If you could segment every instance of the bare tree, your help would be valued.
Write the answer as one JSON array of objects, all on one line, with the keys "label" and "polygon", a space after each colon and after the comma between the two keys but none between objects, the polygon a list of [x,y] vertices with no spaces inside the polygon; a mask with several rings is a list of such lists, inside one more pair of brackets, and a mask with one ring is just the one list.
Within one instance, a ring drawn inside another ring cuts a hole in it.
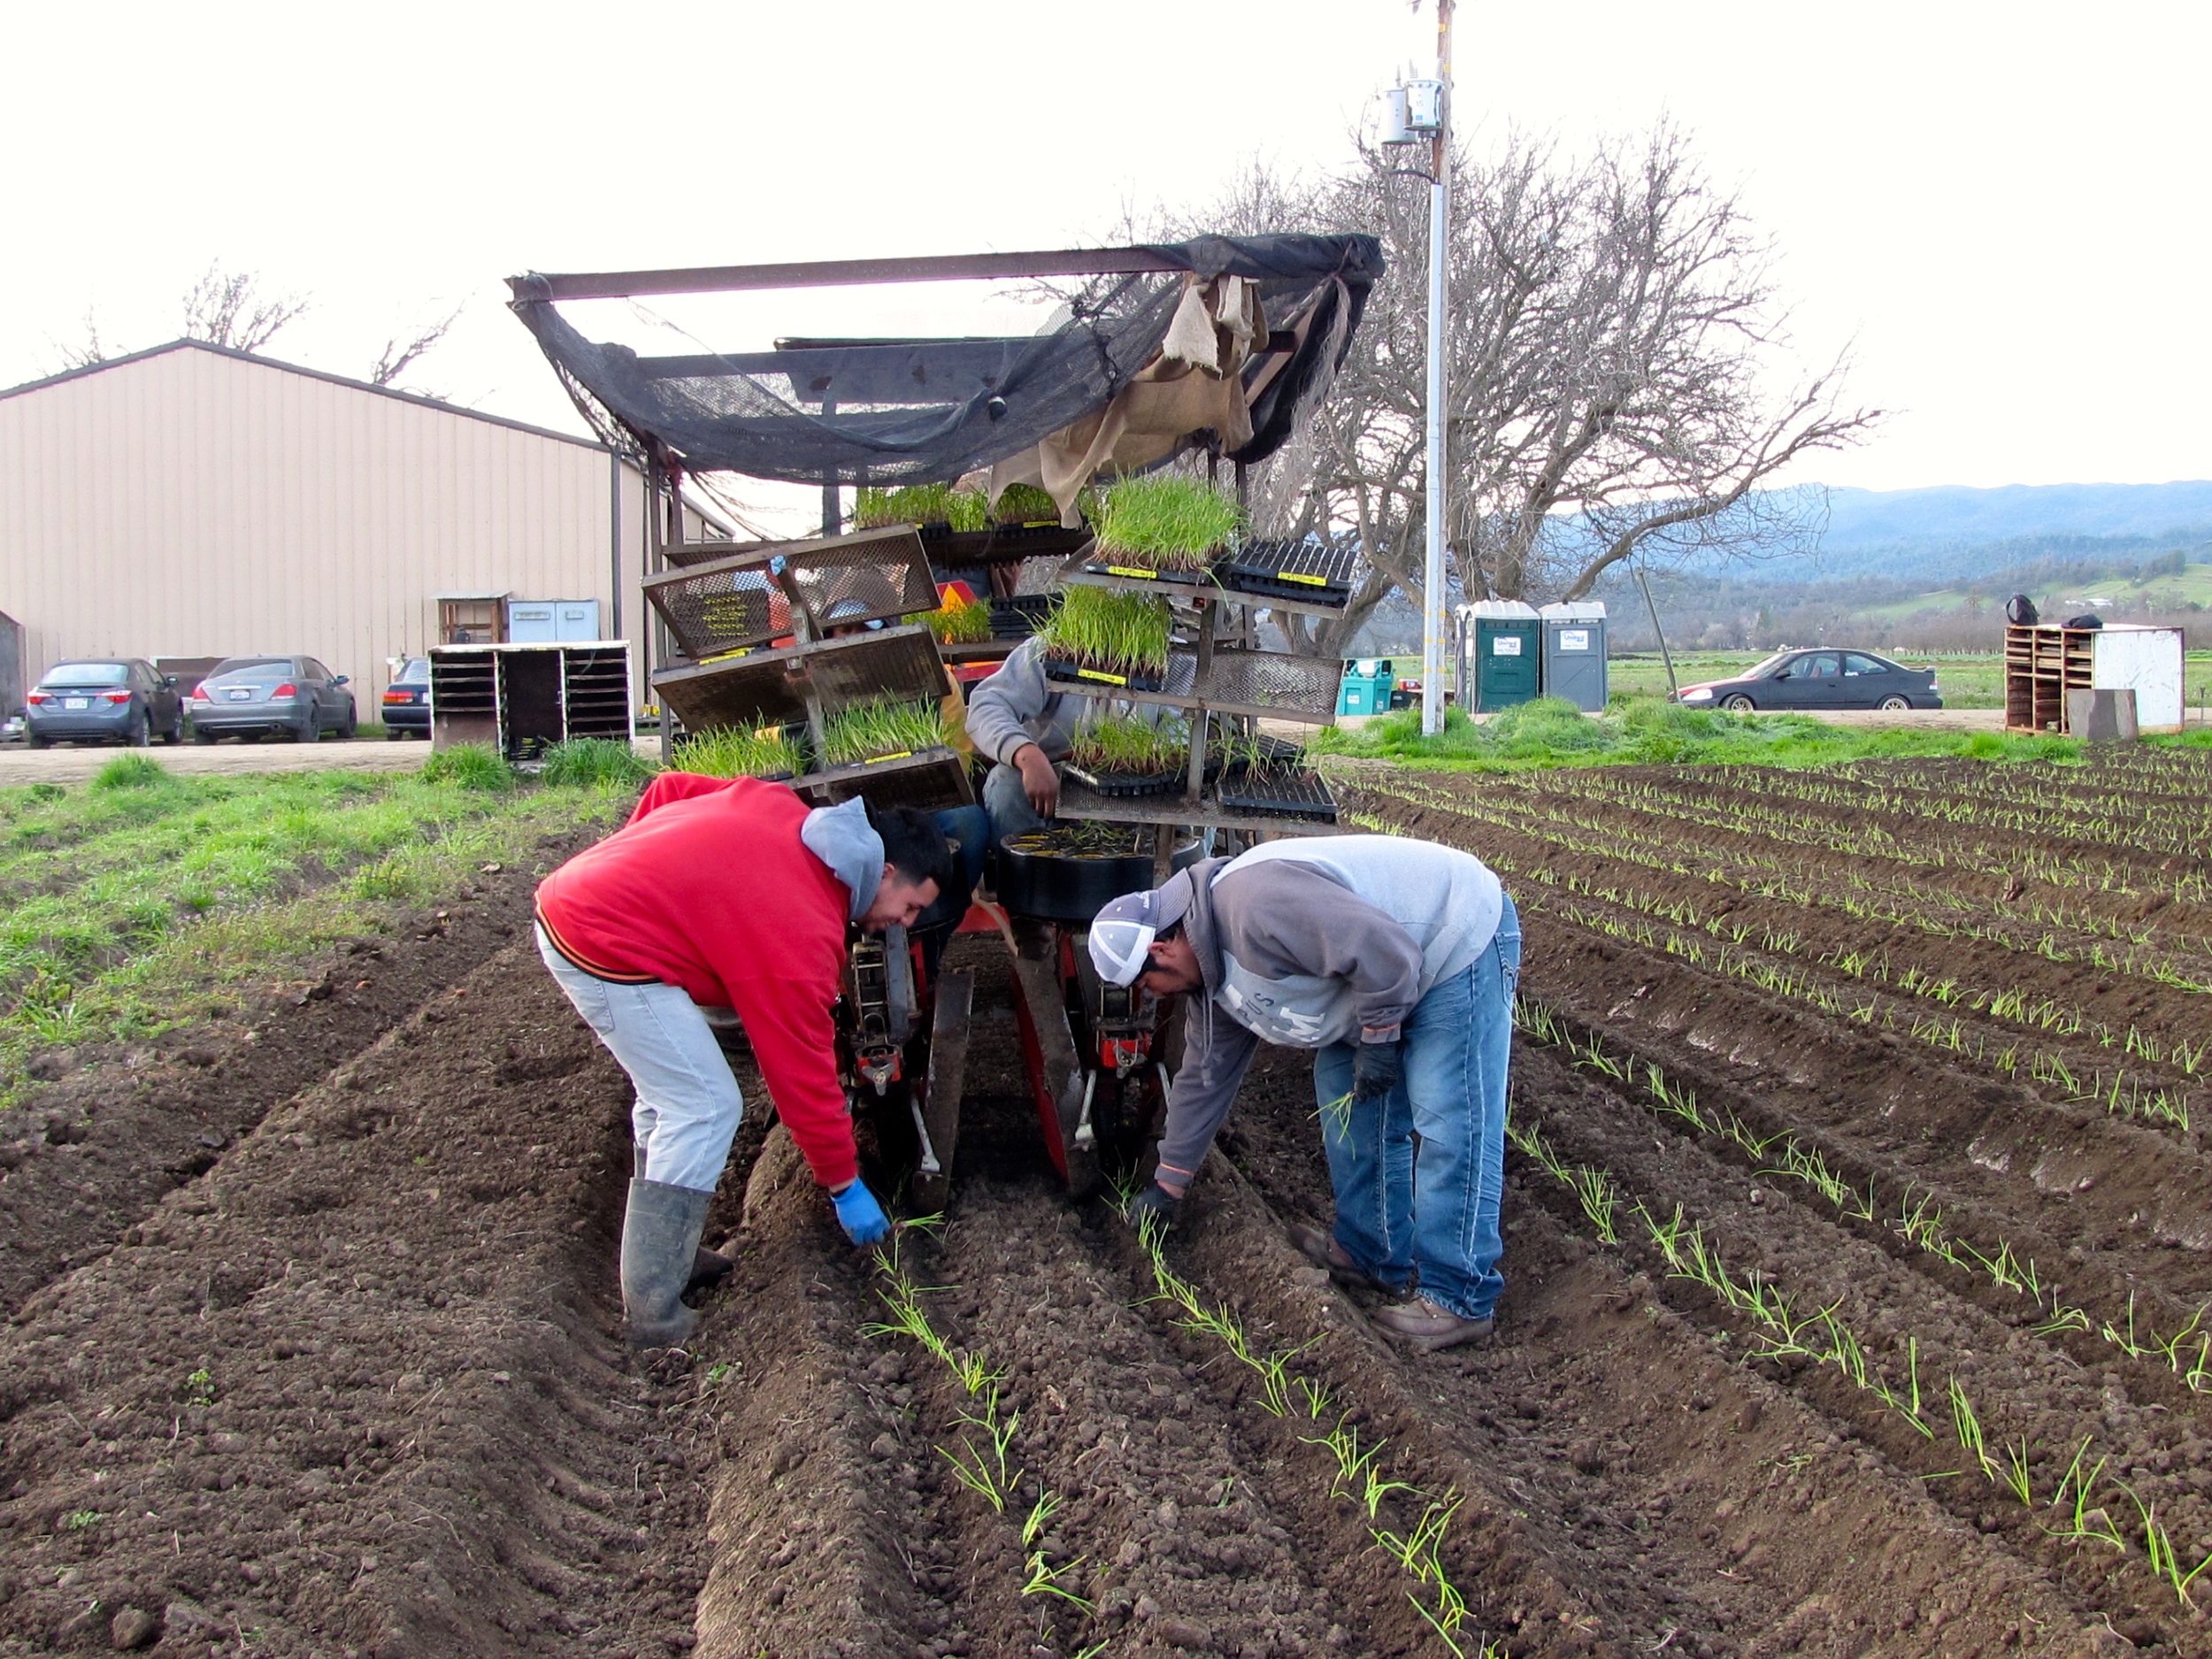
[{"label": "bare tree", "polygon": [[308,308],[308,299],[296,295],[265,295],[259,291],[257,277],[250,273],[225,273],[218,262],[196,281],[183,299],[185,335],[241,351],[257,351]]},{"label": "bare tree", "polygon": [[[1456,157],[1447,374],[1451,560],[1470,596],[1579,596],[1607,569],[1641,551],[1647,562],[1678,561],[1695,549],[1754,557],[1806,547],[1825,513],[1818,493],[1771,491],[1771,480],[1806,454],[1854,443],[1879,416],[1841,403],[1842,360],[1779,396],[1770,391],[1789,355],[1768,254],[1737,202],[1709,186],[1675,130],[1666,127],[1579,159],[1520,140],[1488,164]],[[1348,616],[1323,626],[1290,619],[1297,649],[1333,655],[1394,588],[1423,603],[1427,194],[1388,149],[1363,147],[1353,171],[1310,188],[1273,179],[1256,166],[1209,215],[1211,229],[1367,231],[1382,238],[1391,269],[1374,291],[1345,365],[1308,429],[1251,480],[1256,522],[1271,533],[1354,534],[1365,566]]]},{"label": "bare tree", "polygon": [[73,344],[50,340],[58,351],[65,372],[91,367],[105,362],[119,353],[101,339],[93,309],[88,306],[83,319],[84,337],[81,343]]},{"label": "bare tree", "polygon": [[459,317],[464,307],[457,306],[442,319],[419,326],[412,337],[403,343],[397,337],[389,338],[373,365],[368,377],[370,383],[380,387],[391,386],[408,368],[439,343]]}]

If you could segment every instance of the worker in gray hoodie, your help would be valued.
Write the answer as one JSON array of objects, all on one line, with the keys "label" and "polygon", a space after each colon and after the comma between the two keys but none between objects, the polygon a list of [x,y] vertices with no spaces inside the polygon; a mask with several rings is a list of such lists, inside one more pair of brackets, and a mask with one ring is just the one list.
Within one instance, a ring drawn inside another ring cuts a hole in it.
[{"label": "worker in gray hoodie", "polygon": [[1379,1312],[1380,1324],[1426,1351],[1486,1336],[1502,1284],[1499,1217],[1511,1014],[1521,949],[1518,917],[1492,871],[1468,853],[1412,839],[1377,835],[1285,840],[1191,866],[1158,888],[1111,901],[1093,921],[1087,946],[1107,981],[1197,998],[1186,1024],[1187,1057],[1170,1090],[1155,1182],[1133,1200],[1131,1220],[1171,1223],[1262,1041],[1316,1050],[1315,1079],[1336,1205],[1333,1235],[1294,1227],[1293,1240],[1316,1263],[1407,1298]]},{"label": "worker in gray hoodie", "polygon": [[1009,835],[1039,829],[1056,810],[1061,788],[1056,765],[1068,756],[1073,733],[1083,720],[1108,712],[1154,723],[1168,711],[1159,705],[1128,703],[1057,690],[1042,669],[1042,643],[1033,636],[1012,651],[998,671],[977,686],[968,703],[964,728],[977,753],[995,762],[982,791],[994,847]]}]

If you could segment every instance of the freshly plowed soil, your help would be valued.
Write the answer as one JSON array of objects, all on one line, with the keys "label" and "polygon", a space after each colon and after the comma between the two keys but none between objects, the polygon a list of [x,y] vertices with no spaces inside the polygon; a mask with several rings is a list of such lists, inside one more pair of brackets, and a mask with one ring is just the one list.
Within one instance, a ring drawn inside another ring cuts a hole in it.
[{"label": "freshly plowed soil", "polygon": [[[1384,1340],[1371,1289],[1336,1284],[1288,1245],[1286,1223],[1330,1219],[1316,1107],[1302,1056],[1265,1054],[1164,1253],[1210,1318],[1164,1295],[1154,1262],[1104,1203],[1069,1204],[1039,1146],[996,938],[956,941],[978,985],[959,1156],[949,1217],[881,1258],[848,1249],[741,1055],[749,1114],[709,1230],[737,1259],[688,1351],[634,1356],[620,1345],[613,1261],[628,1159],[626,1083],[542,972],[526,929],[532,871],[503,872],[227,1029],[124,1056],[57,1056],[10,1149],[0,1376],[0,1653],[880,1656],[1938,1654],[2212,1652],[2191,1571],[2212,1551],[2212,1342],[2191,1319],[2212,1293],[2212,1179],[2196,1111],[2212,988],[2212,767],[2150,754],[2070,769],[1922,763],[1794,774],[1647,769],[1477,780],[1367,770],[1342,791],[1359,822],[1467,846],[1499,867],[1522,909],[1528,947],[1506,1202],[1508,1292],[1489,1343],[1421,1357]],[[1386,1546],[1443,1513],[1442,1540],[1409,1571]]]}]

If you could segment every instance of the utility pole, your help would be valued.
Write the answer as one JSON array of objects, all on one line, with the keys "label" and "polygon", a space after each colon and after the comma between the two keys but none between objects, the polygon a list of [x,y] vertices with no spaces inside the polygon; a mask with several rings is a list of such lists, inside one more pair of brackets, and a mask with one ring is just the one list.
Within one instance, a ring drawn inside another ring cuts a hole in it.
[{"label": "utility pole", "polygon": [[1409,168],[1394,170],[1427,180],[1430,186],[1429,266],[1425,405],[1426,437],[1425,597],[1423,624],[1423,733],[1431,736],[1442,729],[1442,683],[1449,623],[1446,604],[1445,548],[1447,531],[1447,397],[1445,379],[1450,208],[1449,95],[1454,0],[1437,0],[1438,65],[1434,81],[1415,81],[1386,93],[1382,142],[1406,147],[1428,138],[1431,159],[1425,172]]},{"label": "utility pole", "polygon": [[1450,187],[1450,134],[1451,32],[1455,0],[1438,0],[1437,124],[1432,142],[1429,300],[1427,339],[1426,414],[1427,424],[1425,605],[1423,659],[1423,734],[1433,735],[1441,730],[1444,703],[1442,685],[1448,624],[1445,567],[1447,521],[1446,402],[1445,376]]}]

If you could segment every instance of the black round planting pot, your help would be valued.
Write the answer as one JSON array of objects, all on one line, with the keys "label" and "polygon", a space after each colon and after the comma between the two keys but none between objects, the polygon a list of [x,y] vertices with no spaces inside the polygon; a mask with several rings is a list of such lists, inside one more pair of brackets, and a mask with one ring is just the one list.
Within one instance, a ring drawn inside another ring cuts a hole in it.
[{"label": "black round planting pot", "polygon": [[[1020,843],[1033,837],[1010,834],[999,845],[997,897],[1010,914],[1068,923],[1088,924],[1107,902],[1125,894],[1145,890],[1153,885],[1153,858],[1149,852],[1121,854],[1079,854],[1022,849]],[[1202,846],[1195,838],[1177,848],[1172,866],[1179,871],[1199,859]]]}]

